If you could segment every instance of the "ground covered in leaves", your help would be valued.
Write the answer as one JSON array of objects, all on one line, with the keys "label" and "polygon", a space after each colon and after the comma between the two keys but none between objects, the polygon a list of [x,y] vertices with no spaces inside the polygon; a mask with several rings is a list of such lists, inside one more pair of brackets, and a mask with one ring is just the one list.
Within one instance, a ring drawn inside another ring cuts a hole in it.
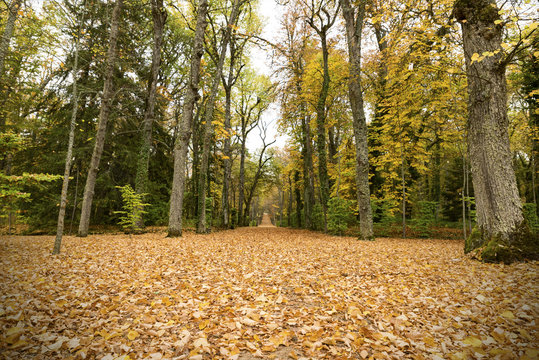
[{"label": "ground covered in leaves", "polygon": [[303,231],[273,228],[245,228],[206,235],[189,234],[179,239],[165,238],[164,233],[135,236],[119,235],[98,235],[82,238],[66,237],[61,256],[50,255],[54,237],[1,237],[0,242],[0,357],[7,359],[254,359],[349,359],[475,359],[488,358],[511,359],[537,359],[539,344],[539,297],[538,262],[507,265],[480,264],[463,256],[463,242],[452,240],[413,240],[379,239],[373,243]]}]

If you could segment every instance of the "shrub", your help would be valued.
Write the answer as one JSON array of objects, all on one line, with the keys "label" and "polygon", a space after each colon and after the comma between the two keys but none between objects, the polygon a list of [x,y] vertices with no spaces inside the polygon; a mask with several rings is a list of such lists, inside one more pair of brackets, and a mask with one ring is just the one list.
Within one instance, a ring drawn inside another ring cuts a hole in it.
[{"label": "shrub", "polygon": [[350,200],[339,198],[331,198],[328,203],[328,212],[327,217],[328,225],[328,231],[333,234],[342,235],[347,228],[353,217],[352,204]]},{"label": "shrub", "polygon": [[135,192],[131,186],[128,184],[124,186],[116,186],[120,190],[123,202],[122,211],[115,211],[114,214],[121,214],[118,224],[122,226],[123,230],[127,233],[133,233],[141,230],[139,226],[142,216],[145,212],[144,207],[150,205],[143,202],[143,197],[147,194],[139,194]]},{"label": "shrub", "polygon": [[412,230],[417,231],[421,237],[430,237],[430,227],[435,223],[436,219],[436,213],[438,205],[438,202],[432,201],[419,201],[417,204],[417,208],[415,216],[411,222],[411,226]]},{"label": "shrub", "polygon": [[324,230],[324,215],[322,206],[320,203],[316,203],[313,207],[312,212],[312,224],[313,230],[321,231]]},{"label": "shrub", "polygon": [[537,215],[537,208],[536,204],[532,203],[524,203],[523,206],[523,214],[532,232],[535,233],[539,232],[539,218]]}]

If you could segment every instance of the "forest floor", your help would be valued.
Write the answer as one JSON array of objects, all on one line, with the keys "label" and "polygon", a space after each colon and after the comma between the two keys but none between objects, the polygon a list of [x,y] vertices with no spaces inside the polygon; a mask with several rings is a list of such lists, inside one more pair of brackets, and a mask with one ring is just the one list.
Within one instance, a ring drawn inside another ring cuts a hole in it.
[{"label": "forest floor", "polygon": [[302,230],[265,227],[243,228],[204,235],[187,234],[179,239],[166,238],[164,232],[141,235],[95,235],[85,238],[65,237],[61,256],[50,255],[54,240],[52,236],[0,236],[0,358],[7,359],[219,359],[319,359],[475,359],[488,358],[511,359],[537,359],[539,346],[539,262],[512,264],[483,264],[463,256],[463,242],[455,240],[424,240],[377,239],[373,242],[358,241],[349,237],[334,237]]}]

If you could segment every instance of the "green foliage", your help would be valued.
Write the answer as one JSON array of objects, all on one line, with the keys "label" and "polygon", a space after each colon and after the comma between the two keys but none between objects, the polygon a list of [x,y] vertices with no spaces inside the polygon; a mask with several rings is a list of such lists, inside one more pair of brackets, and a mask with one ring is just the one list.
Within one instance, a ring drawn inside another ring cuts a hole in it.
[{"label": "green foliage", "polygon": [[353,202],[349,200],[341,198],[331,198],[328,203],[328,231],[333,234],[342,235],[347,228],[349,223],[353,220],[353,212],[352,210]]},{"label": "green foliage", "polygon": [[312,218],[313,230],[320,231],[324,230],[324,215],[322,206],[320,203],[316,203],[313,207],[312,214]]},{"label": "green foliage", "polygon": [[371,201],[371,205],[373,217],[373,223],[388,224],[394,220],[394,216],[392,215],[390,202],[383,199],[376,199]]},{"label": "green foliage", "polygon": [[145,214],[144,207],[150,205],[143,202],[143,197],[147,194],[139,194],[135,192],[131,186],[128,184],[123,186],[115,186],[120,190],[123,202],[123,210],[113,212],[116,214],[121,214],[118,224],[121,225],[126,233],[133,233],[140,230],[139,224],[141,223],[142,215]]},{"label": "green foliage", "polygon": [[211,197],[207,197],[206,196],[205,201],[206,221],[207,227],[210,228],[211,228],[213,221],[213,198]]},{"label": "green foliage", "polygon": [[536,204],[532,203],[527,203],[523,204],[523,214],[529,226],[531,231],[536,234],[539,232],[539,218],[537,215],[537,208]]},{"label": "green foliage", "polygon": [[416,213],[411,223],[411,227],[413,230],[418,232],[421,237],[429,237],[431,234],[430,228],[436,221],[436,215],[438,204],[438,202],[434,201],[419,201],[417,204],[417,208]]}]

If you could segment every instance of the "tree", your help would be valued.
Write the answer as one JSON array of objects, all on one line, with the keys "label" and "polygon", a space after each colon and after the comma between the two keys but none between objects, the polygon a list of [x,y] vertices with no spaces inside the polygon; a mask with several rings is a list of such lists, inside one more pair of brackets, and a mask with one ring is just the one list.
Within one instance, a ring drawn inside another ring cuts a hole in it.
[{"label": "tree", "polygon": [[9,45],[11,38],[13,34],[15,23],[17,17],[23,0],[13,0],[8,7],[8,16],[7,20],[2,37],[0,41],[0,86],[3,79],[5,59],[7,55],[9,49]]},{"label": "tree", "polygon": [[333,4],[329,1],[321,1],[319,2],[311,1],[309,12],[306,18],[307,23],[317,33],[320,38],[321,43],[323,74],[323,80],[322,84],[316,105],[316,113],[317,135],[316,142],[318,154],[318,162],[321,202],[324,215],[324,230],[327,231],[327,208],[330,191],[330,187],[327,166],[326,133],[326,103],[329,91],[330,81],[329,64],[329,53],[327,41],[329,31],[335,22],[339,11],[339,3],[331,14],[331,8]]},{"label": "tree", "polygon": [[78,236],[83,237],[87,236],[88,232],[92,204],[97,174],[105,141],[107,126],[112,103],[113,93],[113,74],[116,62],[120,16],[123,0],[116,0],[111,19],[111,26],[105,71],[105,78],[102,97],[101,98],[101,106],[99,115],[98,128],[90,165],[86,182],[82,206],[81,217],[78,232]]},{"label": "tree", "polygon": [[192,50],[189,81],[185,97],[179,133],[174,146],[174,169],[173,182],[170,200],[170,205],[168,231],[168,237],[177,237],[182,235],[182,220],[185,183],[187,162],[188,146],[192,131],[193,112],[198,96],[201,60],[204,53],[204,35],[207,24],[206,18],[208,10],[208,4],[207,0],[200,0],[198,4],[198,11]]},{"label": "tree", "polygon": [[[152,15],[153,23],[153,40],[152,59],[145,115],[144,118],[139,157],[137,164],[137,170],[135,182],[135,189],[138,194],[147,193],[148,173],[151,141],[157,92],[157,86],[158,78],[161,62],[161,49],[163,41],[163,33],[167,14],[163,4],[163,0],[151,0]],[[142,229],[144,220],[142,214],[138,219],[139,223],[137,225],[138,229]]]},{"label": "tree", "polygon": [[236,25],[240,10],[240,8],[245,1],[234,0],[231,11],[230,17],[227,22],[225,31],[221,41],[219,58],[216,64],[216,68],[212,83],[209,99],[206,104],[205,115],[205,121],[203,133],[203,144],[201,164],[199,173],[198,194],[198,212],[197,233],[203,233],[207,232],[206,215],[206,189],[207,173],[209,164],[210,144],[213,132],[213,114],[219,86],[221,81],[222,71],[226,55],[226,51],[231,36],[232,30]]},{"label": "tree", "polygon": [[363,101],[361,79],[361,44],[363,25],[365,14],[365,2],[361,0],[357,10],[352,7],[349,0],[341,0],[342,7],[345,20],[350,66],[349,93],[349,97],[352,110],[354,135],[355,139],[356,153],[356,170],[357,196],[360,218],[360,232],[363,239],[370,240],[374,238],[373,229],[372,211],[370,201],[368,152],[367,143],[367,130],[366,119],[363,106]]},{"label": "tree", "polygon": [[517,50],[514,50],[505,57],[501,47],[503,31],[503,23],[500,17],[499,10],[494,0],[457,0],[454,4],[453,15],[461,25],[468,83],[468,143],[477,211],[477,227],[465,243],[465,252],[474,251],[477,257],[487,262],[498,261],[511,262],[522,258],[539,256],[539,245],[537,239],[533,238],[523,216],[515,175],[512,165],[508,131],[506,80],[505,73],[507,64]]},{"label": "tree", "polygon": [[63,180],[61,193],[60,204],[57,226],[56,236],[53,250],[53,254],[59,254],[61,249],[61,244],[64,228],[64,224],[67,201],[68,194],[69,178],[73,157],[73,147],[79,102],[78,81],[77,83],[79,68],[79,50],[80,44],[81,28],[83,21],[83,11],[78,26],[79,31],[75,37],[74,62],[72,72],[73,76],[72,93],[72,99],[73,105],[72,109],[69,134],[68,139],[68,143]]}]

